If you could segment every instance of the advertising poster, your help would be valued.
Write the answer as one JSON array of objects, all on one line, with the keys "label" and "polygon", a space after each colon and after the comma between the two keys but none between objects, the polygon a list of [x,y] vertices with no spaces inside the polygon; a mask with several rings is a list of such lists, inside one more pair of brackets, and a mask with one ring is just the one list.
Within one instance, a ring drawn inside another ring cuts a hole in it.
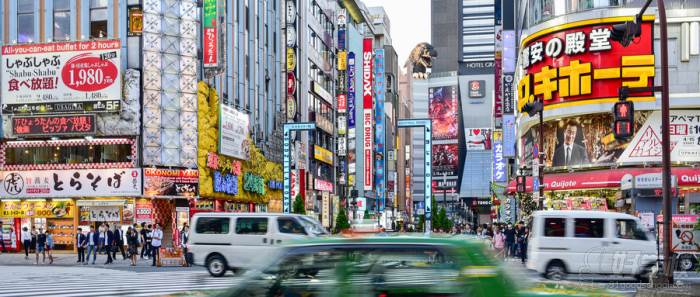
[{"label": "advertising poster", "polygon": [[249,147],[249,143],[247,139],[249,132],[249,116],[246,114],[226,105],[219,105],[220,110],[219,125],[219,153],[228,156],[243,160],[248,160],[250,156]]},{"label": "advertising poster", "polygon": [[0,201],[0,217],[7,218],[29,218],[33,217],[54,218],[72,218],[73,211],[76,207],[72,200],[60,201],[34,201],[22,200],[20,201]]},{"label": "advertising poster", "polygon": [[347,97],[348,119],[348,128],[351,129],[355,128],[355,113],[356,109],[355,94],[355,71],[356,61],[354,52],[349,52],[348,55],[347,72],[348,92]]},{"label": "advertising poster", "polygon": [[218,27],[217,23],[218,13],[218,0],[203,0],[203,18],[202,22],[203,34],[203,64],[204,68],[218,67],[218,51],[219,53],[218,44]]},{"label": "advertising poster", "polygon": [[8,45],[2,47],[1,85],[2,112],[6,114],[33,113],[93,112],[113,112],[121,110],[120,105],[122,95],[120,65],[120,52],[121,42],[117,40],[94,40],[81,42],[60,42],[41,44]]},{"label": "advertising poster", "polygon": [[457,86],[444,86],[442,87],[437,87],[429,88],[429,113],[433,128],[433,140],[439,140],[456,139],[458,134],[458,105]]},{"label": "advertising poster", "polygon": [[[565,118],[558,121],[544,122],[544,136],[545,170],[556,170],[561,169],[615,165],[625,149],[630,147],[629,141],[623,141],[615,140],[612,130],[612,113],[601,113]],[[520,161],[523,165],[532,160],[533,147],[539,140],[538,132],[539,128],[535,126],[528,130],[526,134],[520,138]],[[639,130],[650,114],[648,111],[636,111],[635,116],[635,132]]]},{"label": "advertising poster", "polygon": [[491,150],[492,146],[492,141],[491,136],[492,132],[490,128],[467,128],[465,131],[466,145],[466,149],[469,150],[474,151]]},{"label": "advertising poster", "polygon": [[144,196],[165,197],[193,197],[197,195],[199,182],[199,170],[172,169],[150,168],[144,168]]},{"label": "advertising poster", "polygon": [[459,162],[459,153],[458,144],[437,144],[433,146],[433,153],[432,158],[433,162],[432,167],[434,176],[439,179],[442,175],[446,174],[449,176],[453,176],[457,175],[457,173]]},{"label": "advertising poster", "polygon": [[[153,206],[151,200],[138,200],[135,205],[135,217],[136,223],[140,224],[142,222],[149,223],[153,223]],[[213,204],[212,207],[213,210]]]},{"label": "advertising poster", "polygon": [[90,135],[94,135],[96,131],[95,114],[84,114],[82,115],[58,115],[36,116],[30,116],[12,117],[12,130],[14,135],[18,137],[33,136],[44,136],[48,135],[55,136],[80,135],[81,136]]},{"label": "advertising poster", "polygon": [[[672,110],[669,117],[670,123],[671,157],[671,162],[700,162],[700,111],[696,110]],[[654,111],[640,128],[636,130],[636,134],[632,140],[619,158],[618,163],[626,164],[643,163],[661,163],[662,146],[661,143],[661,113],[658,111]]]},{"label": "advertising poster", "polygon": [[373,96],[373,92],[372,88],[373,82],[373,38],[365,38],[363,42],[363,74],[362,78],[363,84],[363,131],[362,136],[363,166],[364,164],[363,172],[364,174],[363,187],[365,191],[371,191],[374,186],[374,170],[373,145],[374,139]]},{"label": "advertising poster", "polygon": [[67,197],[82,196],[92,197],[119,196],[140,196],[142,189],[141,168],[124,168],[122,169],[94,169],[64,170],[10,171],[0,171],[1,184],[0,191],[0,197],[33,198]]}]

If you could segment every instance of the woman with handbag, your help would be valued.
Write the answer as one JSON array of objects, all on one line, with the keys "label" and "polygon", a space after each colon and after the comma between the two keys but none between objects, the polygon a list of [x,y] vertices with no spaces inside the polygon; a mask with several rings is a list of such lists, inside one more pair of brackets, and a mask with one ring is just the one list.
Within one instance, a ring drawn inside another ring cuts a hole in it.
[{"label": "woman with handbag", "polygon": [[138,250],[139,240],[139,235],[134,228],[130,227],[129,228],[126,234],[127,240],[128,249],[129,257],[131,262],[131,266],[136,266],[137,257],[139,254]]}]

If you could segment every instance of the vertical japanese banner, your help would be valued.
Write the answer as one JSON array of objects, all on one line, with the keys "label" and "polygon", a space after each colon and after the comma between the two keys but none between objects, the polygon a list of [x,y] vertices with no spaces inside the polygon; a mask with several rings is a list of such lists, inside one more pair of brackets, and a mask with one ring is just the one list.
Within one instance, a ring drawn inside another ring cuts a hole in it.
[{"label": "vertical japanese banner", "polygon": [[374,68],[375,72],[374,77],[375,111],[375,186],[377,192],[378,210],[383,212],[385,205],[385,174],[384,170],[385,148],[384,105],[385,93],[384,62],[384,49],[375,49]]},{"label": "vertical japanese banner", "polygon": [[503,105],[501,77],[502,75],[502,68],[503,38],[502,34],[503,29],[501,11],[501,0],[496,0],[494,9],[495,31],[495,42],[494,79],[494,121],[496,130],[502,128]]},{"label": "vertical japanese banner", "polygon": [[348,151],[348,186],[354,186],[354,179],[356,171],[355,169],[356,151],[356,135],[355,130],[356,122],[355,81],[355,77],[356,61],[354,52],[349,52],[347,59],[347,108],[348,113],[347,117],[348,141],[347,147]]},{"label": "vertical japanese banner", "polygon": [[202,24],[203,32],[203,64],[204,68],[215,68],[219,66],[218,55],[218,26],[217,22],[218,10],[218,0],[203,0],[203,20]]},{"label": "vertical japanese banner", "polygon": [[503,138],[501,130],[494,130],[493,135],[493,175],[492,180],[498,183],[502,183],[506,182],[506,164],[505,159],[503,155]]},{"label": "vertical japanese banner", "polygon": [[372,88],[373,74],[373,61],[372,57],[373,49],[373,38],[365,38],[363,41],[363,134],[363,163],[364,167],[363,171],[364,175],[363,184],[364,191],[371,191],[373,188],[373,128],[373,92]]}]

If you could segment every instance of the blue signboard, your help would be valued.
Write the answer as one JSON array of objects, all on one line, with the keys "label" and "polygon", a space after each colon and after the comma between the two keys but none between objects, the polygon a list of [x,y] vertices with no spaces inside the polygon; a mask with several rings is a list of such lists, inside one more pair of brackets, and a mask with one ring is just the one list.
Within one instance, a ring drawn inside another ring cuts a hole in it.
[{"label": "blue signboard", "polygon": [[219,193],[223,193],[231,195],[238,195],[238,176],[233,175],[228,173],[222,173],[219,171],[214,171],[213,178],[213,191]]},{"label": "blue signboard", "polygon": [[355,128],[356,119],[355,114],[356,110],[355,99],[355,66],[356,64],[355,55],[353,52],[349,52],[348,55],[347,71],[348,89],[347,99],[348,111],[348,129],[352,129]]},{"label": "blue signboard", "polygon": [[506,166],[506,162],[503,153],[503,145],[502,132],[497,130],[493,134],[493,182],[506,182],[507,178]]},{"label": "blue signboard", "polygon": [[515,157],[516,128],[515,125],[515,116],[512,114],[504,114],[503,117],[503,157]]},{"label": "blue signboard", "polygon": [[375,73],[374,78],[374,88],[375,126],[375,144],[374,148],[375,156],[375,188],[377,192],[378,210],[383,212],[385,205],[385,174],[384,170],[385,148],[384,106],[385,94],[384,56],[384,49],[375,49],[374,67]]},{"label": "blue signboard", "polygon": [[430,233],[430,220],[432,211],[431,207],[432,191],[432,121],[429,119],[399,119],[397,122],[397,127],[401,128],[424,127],[424,139],[425,143],[424,158],[424,175],[425,203],[426,229],[426,233]]}]

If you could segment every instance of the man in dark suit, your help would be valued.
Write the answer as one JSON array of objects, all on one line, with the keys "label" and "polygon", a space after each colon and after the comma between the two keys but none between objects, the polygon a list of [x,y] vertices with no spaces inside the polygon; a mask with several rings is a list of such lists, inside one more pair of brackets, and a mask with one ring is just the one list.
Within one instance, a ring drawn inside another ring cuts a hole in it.
[{"label": "man in dark suit", "polygon": [[76,262],[80,263],[85,262],[85,248],[87,245],[87,238],[85,234],[83,234],[82,229],[78,227],[76,237],[76,245],[78,252],[78,261]]},{"label": "man in dark suit", "polygon": [[123,232],[120,229],[119,225],[115,225],[114,230],[115,243],[115,247],[113,250],[112,259],[116,259],[117,251],[118,249],[121,253],[124,261],[125,259],[126,261],[126,254],[124,248],[123,236]]},{"label": "man in dark suit", "polygon": [[115,240],[114,231],[108,227],[110,226],[106,224],[107,228],[105,239],[106,241],[105,247],[106,245],[107,262],[106,260],[105,264],[109,264],[113,263],[112,252],[115,247]]},{"label": "man in dark suit", "polygon": [[578,123],[572,121],[568,121],[565,127],[564,136],[564,140],[555,151],[553,158],[553,162],[552,166],[556,167],[559,166],[565,166],[567,167],[580,165],[584,163],[588,163],[588,157],[585,149],[582,145],[575,143],[576,136],[579,129]]}]

